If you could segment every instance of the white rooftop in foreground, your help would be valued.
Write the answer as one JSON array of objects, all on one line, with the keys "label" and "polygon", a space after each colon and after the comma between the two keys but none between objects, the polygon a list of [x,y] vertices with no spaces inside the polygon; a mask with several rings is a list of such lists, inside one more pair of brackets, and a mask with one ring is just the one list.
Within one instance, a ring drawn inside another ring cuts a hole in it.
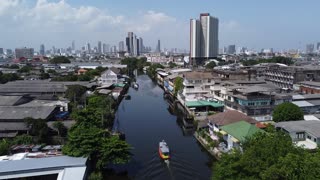
[{"label": "white rooftop in foreground", "polygon": [[306,149],[316,149],[317,148],[317,144],[309,140],[305,140],[307,141],[300,141],[296,143],[297,146],[302,147]]},{"label": "white rooftop in foreground", "polygon": [[26,159],[24,158],[26,153],[22,153],[17,156],[11,160],[0,161],[0,179],[6,179],[30,177],[39,176],[52,175],[57,174],[57,180],[66,180],[77,179],[81,180],[85,178],[87,158],[77,158],[66,156],[61,156],[42,158],[38,158]]}]

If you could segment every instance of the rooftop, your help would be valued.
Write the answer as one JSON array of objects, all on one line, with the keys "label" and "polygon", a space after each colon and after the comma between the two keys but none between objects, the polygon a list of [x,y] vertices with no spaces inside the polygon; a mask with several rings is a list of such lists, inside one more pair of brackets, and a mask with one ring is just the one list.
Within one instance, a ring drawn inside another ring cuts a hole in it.
[{"label": "rooftop", "polygon": [[320,87],[320,82],[308,81],[304,81],[297,83],[301,85],[306,85],[311,86]]},{"label": "rooftop", "polygon": [[57,107],[53,106],[49,106],[33,107],[28,107],[16,106],[12,107],[8,106],[0,106],[0,120],[20,120],[29,117],[36,119],[47,119],[50,115],[55,109]]},{"label": "rooftop", "polygon": [[217,75],[213,73],[209,72],[205,72],[191,71],[193,72],[188,72],[184,73],[184,77],[189,80],[195,80],[208,79],[212,79],[217,78]]},{"label": "rooftop", "polygon": [[224,105],[219,103],[207,101],[199,100],[201,101],[190,101],[186,102],[186,106],[189,107],[201,107],[210,106],[215,108],[224,107]]},{"label": "rooftop", "polygon": [[250,124],[249,123],[244,121],[240,121],[240,122],[233,123],[225,126],[222,126],[221,129],[229,134],[241,142],[247,140],[245,139],[255,134],[256,133],[260,132],[264,132],[264,131],[258,128],[254,125]]},{"label": "rooftop", "polygon": [[224,112],[219,113],[209,116],[208,115],[208,120],[211,122],[220,126],[222,126],[230,124],[241,121],[245,121],[251,124],[254,124],[258,122],[254,119],[242,113],[235,110],[227,110]]},{"label": "rooftop", "polygon": [[304,131],[309,133],[313,135],[318,138],[320,138],[320,130],[319,132],[320,126],[320,121],[313,120],[307,121],[301,120],[303,121],[292,121],[282,122],[276,123],[275,127],[281,128],[284,129],[290,133],[293,132],[300,132]]}]

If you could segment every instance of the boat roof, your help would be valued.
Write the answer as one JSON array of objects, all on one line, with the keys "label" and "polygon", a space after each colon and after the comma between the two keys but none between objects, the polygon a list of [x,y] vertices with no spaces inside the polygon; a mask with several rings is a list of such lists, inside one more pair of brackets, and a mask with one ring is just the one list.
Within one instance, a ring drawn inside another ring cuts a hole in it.
[{"label": "boat roof", "polygon": [[169,148],[167,144],[165,143],[167,142],[160,142],[159,145],[160,150],[163,152],[169,152]]}]

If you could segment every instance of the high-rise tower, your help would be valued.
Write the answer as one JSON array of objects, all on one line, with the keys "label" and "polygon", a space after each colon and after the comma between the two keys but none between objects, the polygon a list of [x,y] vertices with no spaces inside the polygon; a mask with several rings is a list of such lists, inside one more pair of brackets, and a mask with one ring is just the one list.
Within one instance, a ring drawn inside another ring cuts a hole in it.
[{"label": "high-rise tower", "polygon": [[219,20],[217,18],[213,17],[208,13],[202,13],[199,20],[195,19],[191,19],[190,22],[190,56],[192,64],[196,65],[199,64],[203,64],[205,60],[217,57],[219,48],[218,31]]}]

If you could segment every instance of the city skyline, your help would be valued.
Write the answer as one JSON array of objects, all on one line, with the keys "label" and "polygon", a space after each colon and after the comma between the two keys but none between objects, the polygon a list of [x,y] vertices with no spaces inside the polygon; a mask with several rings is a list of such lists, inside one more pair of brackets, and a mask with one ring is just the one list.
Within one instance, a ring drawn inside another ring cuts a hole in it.
[{"label": "city skyline", "polygon": [[[133,2],[127,1],[126,3],[130,9],[123,7],[123,2],[116,2],[97,0],[88,2],[83,0],[32,0],[28,1],[14,0],[1,0],[0,5],[0,18],[2,22],[0,26],[0,47],[13,49],[17,47],[31,47],[38,49],[40,45],[44,44],[48,47],[69,47],[72,40],[76,41],[79,48],[87,42],[94,44],[99,41],[105,42],[116,45],[126,37],[127,32],[132,31],[145,38],[143,43],[153,45],[160,39],[163,48],[174,48],[189,49],[189,20],[200,13],[207,12],[221,21],[219,32],[220,47],[227,46],[231,44],[258,49],[266,48],[283,49],[289,49],[293,48],[304,49],[306,44],[317,43],[320,39],[318,33],[320,26],[313,22],[313,13],[320,2],[313,0],[309,3],[285,0],[280,2],[273,0],[263,4],[250,0],[245,3],[237,2],[223,2],[213,1],[202,3],[178,1],[172,3],[170,7],[163,6],[170,1],[147,3],[143,0]],[[300,9],[308,9],[308,12],[296,13]],[[179,5],[183,10],[177,10],[175,5]]]}]

